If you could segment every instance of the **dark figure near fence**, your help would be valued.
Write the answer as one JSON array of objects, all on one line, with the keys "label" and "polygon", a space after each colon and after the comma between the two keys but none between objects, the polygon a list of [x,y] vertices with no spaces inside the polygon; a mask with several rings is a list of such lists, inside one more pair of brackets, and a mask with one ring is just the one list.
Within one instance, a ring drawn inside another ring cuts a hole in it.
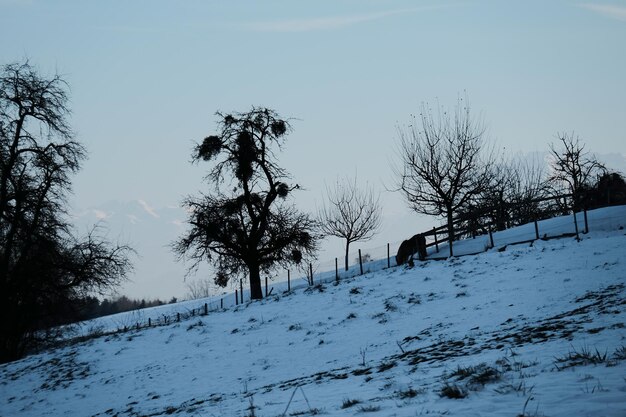
[{"label": "dark figure near fence", "polygon": [[403,241],[398,250],[396,257],[396,262],[398,266],[412,259],[415,254],[417,254],[420,260],[424,260],[427,256],[426,249],[426,241],[424,235],[420,234],[416,234],[412,238]]}]

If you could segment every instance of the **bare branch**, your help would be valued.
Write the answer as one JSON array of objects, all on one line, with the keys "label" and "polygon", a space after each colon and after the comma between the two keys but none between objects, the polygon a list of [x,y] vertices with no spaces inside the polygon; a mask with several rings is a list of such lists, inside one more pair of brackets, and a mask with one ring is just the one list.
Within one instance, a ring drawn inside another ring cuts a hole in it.
[{"label": "bare branch", "polygon": [[605,166],[601,163],[592,155],[587,152],[580,138],[573,133],[557,133],[557,139],[561,144],[561,148],[557,149],[552,143],[550,146],[550,154],[552,158],[550,164],[552,171],[548,179],[554,184],[555,188],[563,188],[573,195],[574,209],[581,209],[583,197],[583,189],[588,188],[602,176],[608,172]]},{"label": "bare branch", "polygon": [[471,116],[469,103],[460,97],[452,115],[441,107],[434,111],[426,104],[422,104],[421,111],[408,127],[398,129],[399,137],[398,154],[399,162],[394,168],[398,181],[398,188],[404,195],[411,208],[417,212],[428,215],[447,217],[450,242],[450,252],[452,256],[452,242],[454,235],[452,219],[454,212],[481,193],[488,184],[489,174],[487,168],[493,158],[492,152],[484,156],[485,144],[484,138],[485,130],[484,124]]}]

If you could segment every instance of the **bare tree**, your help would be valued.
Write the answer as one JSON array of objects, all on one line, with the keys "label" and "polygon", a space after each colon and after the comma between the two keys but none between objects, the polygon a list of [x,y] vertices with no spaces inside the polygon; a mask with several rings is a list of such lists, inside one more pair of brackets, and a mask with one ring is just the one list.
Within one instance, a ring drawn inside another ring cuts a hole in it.
[{"label": "bare tree", "polygon": [[545,204],[542,200],[550,195],[550,188],[547,179],[547,174],[544,160],[533,159],[517,160],[513,162],[514,181],[511,182],[511,189],[509,192],[509,201],[512,205],[511,216],[514,220],[514,224],[519,225],[530,222],[537,218],[541,218],[545,217],[547,208]]},{"label": "bare tree", "polygon": [[533,220],[535,216],[540,214],[540,208],[537,200],[547,196],[549,191],[543,164],[535,159],[528,159],[514,158],[512,159],[505,159],[489,165],[489,182],[479,197],[478,209],[479,215],[484,215],[496,226],[497,230],[503,230],[513,224],[523,224]]},{"label": "bare tree", "polygon": [[379,196],[374,191],[372,187],[358,188],[356,175],[354,179],[337,180],[333,188],[326,187],[326,196],[322,206],[318,211],[319,228],[323,235],[345,239],[345,269],[348,270],[349,258],[349,248],[351,243],[359,241],[366,241],[372,238],[380,228],[382,211]]},{"label": "bare tree", "polygon": [[204,278],[206,279],[193,280],[186,282],[187,292],[187,299],[194,300],[202,298],[207,298],[211,296],[212,284],[210,279]]},{"label": "bare tree", "polygon": [[435,112],[423,103],[420,115],[413,118],[413,123],[407,127],[399,129],[399,163],[394,169],[398,178],[398,189],[402,191],[412,209],[419,213],[447,218],[450,256],[453,255],[452,242],[455,236],[453,217],[455,212],[481,193],[488,183],[489,173],[486,168],[489,164],[482,155],[485,147],[485,128],[482,122],[471,117],[469,104],[460,98],[452,115],[439,107]]},{"label": "bare tree", "polygon": [[552,158],[551,165],[552,172],[548,180],[554,181],[557,191],[560,187],[565,189],[572,194],[573,206],[574,210],[581,209],[584,203],[584,190],[590,188],[597,179],[608,172],[606,167],[586,151],[584,146],[579,137],[573,133],[558,133],[556,138],[560,141],[562,148],[558,149],[552,143],[550,146],[550,154]]},{"label": "bare tree", "polygon": [[86,153],[81,144],[74,140],[68,121],[66,84],[60,76],[43,77],[27,62],[4,65],[0,70],[0,318],[0,363],[19,358],[28,350],[42,341],[43,330],[76,317],[74,308],[80,299],[93,292],[102,292],[122,282],[131,268],[128,258],[130,247],[110,244],[99,236],[96,227],[86,238],[77,238],[72,229],[67,211],[67,196],[71,189],[71,175],[77,172]]}]

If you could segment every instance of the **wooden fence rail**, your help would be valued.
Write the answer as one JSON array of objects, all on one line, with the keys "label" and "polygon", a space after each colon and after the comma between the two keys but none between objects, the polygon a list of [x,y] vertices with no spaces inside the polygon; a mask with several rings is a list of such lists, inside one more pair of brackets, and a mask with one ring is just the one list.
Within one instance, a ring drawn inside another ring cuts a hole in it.
[{"label": "wooden fence rail", "polygon": [[[453,222],[454,234],[451,240],[448,231],[448,225],[445,224],[420,233],[426,238],[426,249],[435,246],[437,252],[439,252],[439,245],[446,242],[450,245],[450,240],[453,242],[463,237],[470,237],[475,238],[478,236],[490,234],[494,231],[510,228],[506,226],[516,226],[526,222],[524,220],[537,222],[537,221],[573,212],[572,207],[568,208],[567,199],[571,198],[572,194],[562,194],[562,195],[547,197],[514,203],[504,203],[500,205],[477,210],[456,218]],[[534,218],[530,220],[526,218],[519,217],[507,218],[504,229],[498,222],[491,219],[494,212],[507,210],[507,212],[524,207],[532,206],[551,201],[556,203],[554,208],[542,208],[539,216],[535,213]]]}]

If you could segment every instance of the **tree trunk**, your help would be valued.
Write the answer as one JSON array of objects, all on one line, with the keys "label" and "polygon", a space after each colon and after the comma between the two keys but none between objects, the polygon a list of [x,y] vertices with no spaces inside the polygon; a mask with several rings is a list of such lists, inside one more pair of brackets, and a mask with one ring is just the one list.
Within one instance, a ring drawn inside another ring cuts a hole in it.
[{"label": "tree trunk", "polygon": [[347,240],[346,243],[345,260],[345,271],[348,271],[349,265],[349,249],[350,241]]},{"label": "tree trunk", "polygon": [[453,249],[454,231],[453,216],[452,209],[448,207],[447,212],[447,220],[448,232],[449,252],[449,256],[452,257],[453,255]]},{"label": "tree trunk", "polygon": [[502,201],[498,202],[497,217],[496,223],[498,231],[502,231],[506,229],[506,215],[504,205]]},{"label": "tree trunk", "polygon": [[250,296],[252,300],[259,300],[263,299],[263,295],[261,283],[260,272],[260,267],[256,263],[252,265],[248,265],[249,272],[250,288]]}]

